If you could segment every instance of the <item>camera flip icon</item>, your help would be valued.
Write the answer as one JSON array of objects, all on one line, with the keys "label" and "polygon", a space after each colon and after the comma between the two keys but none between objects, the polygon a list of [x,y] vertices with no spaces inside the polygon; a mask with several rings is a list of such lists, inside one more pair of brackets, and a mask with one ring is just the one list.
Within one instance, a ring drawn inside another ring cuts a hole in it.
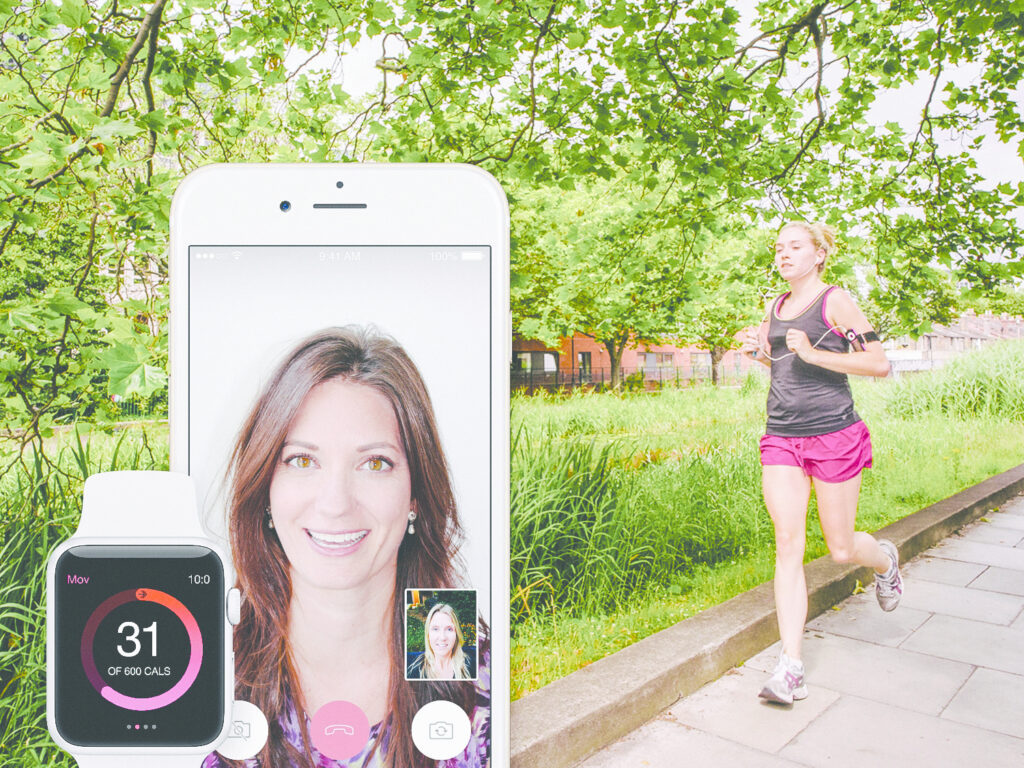
[{"label": "camera flip icon", "polygon": [[430,723],[428,727],[428,735],[431,740],[451,740],[453,737],[453,725],[449,722],[440,721]]}]

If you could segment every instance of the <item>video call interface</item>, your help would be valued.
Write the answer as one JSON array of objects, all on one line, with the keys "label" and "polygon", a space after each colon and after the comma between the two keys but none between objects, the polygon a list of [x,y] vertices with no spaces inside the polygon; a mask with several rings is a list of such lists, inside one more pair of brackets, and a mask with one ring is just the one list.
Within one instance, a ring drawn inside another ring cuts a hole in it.
[{"label": "video call interface", "polygon": [[[205,524],[227,546],[232,450],[260,395],[275,403],[275,382],[299,348],[312,337],[353,334],[365,338],[384,338],[404,352],[427,390],[427,405],[414,396],[396,408],[415,413],[432,411],[442,456],[426,451],[418,464],[447,469],[458,524],[463,532],[461,544],[448,553],[453,577],[448,583],[400,583],[397,600],[405,593],[402,664],[408,685],[428,687],[422,681],[445,681],[447,686],[474,686],[475,708],[445,700],[442,694],[422,705],[412,718],[411,737],[416,749],[431,760],[448,760],[470,752],[489,755],[489,738],[479,726],[487,720],[489,659],[480,648],[490,622],[492,339],[491,314],[492,273],[490,247],[469,244],[408,246],[312,245],[293,246],[193,245],[189,248],[188,305],[188,472],[194,479]],[[393,522],[370,531],[348,531],[342,523],[294,534],[284,515],[313,472],[333,461],[330,451],[363,450],[356,436],[374,434],[387,419],[374,420],[373,399],[363,387],[320,385],[306,399],[287,431],[289,442],[277,462],[267,515],[298,579],[338,579],[338,588],[348,588],[347,575],[374,546],[388,553],[403,540],[427,535],[408,492],[392,484],[402,463],[391,440],[371,440],[382,447],[361,455],[353,473],[351,503]],[[376,732],[374,718],[346,708],[352,702],[338,701],[325,717],[310,711],[312,745],[325,755],[343,761],[361,753]],[[339,419],[352,425],[352,436],[324,433],[318,425]],[[248,722],[232,725],[226,745],[253,732]],[[388,505],[395,496],[404,500],[401,521]]]}]

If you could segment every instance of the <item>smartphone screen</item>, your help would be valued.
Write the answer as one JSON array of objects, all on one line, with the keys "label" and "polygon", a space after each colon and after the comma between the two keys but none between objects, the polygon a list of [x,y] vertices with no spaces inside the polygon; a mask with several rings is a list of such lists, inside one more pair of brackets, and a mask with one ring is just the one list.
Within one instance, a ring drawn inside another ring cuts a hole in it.
[{"label": "smartphone screen", "polygon": [[[172,424],[187,409],[187,444],[175,448],[195,482],[207,528],[230,543],[243,592],[243,624],[236,628],[236,692],[276,686],[287,705],[268,715],[272,743],[257,755],[302,764],[305,748],[344,765],[392,765],[429,765],[452,759],[459,767],[491,764],[489,631],[492,623],[492,495],[494,379],[494,280],[506,280],[488,243],[365,244],[337,238],[337,242],[268,245],[250,241],[177,243],[188,264],[186,319],[174,318],[176,333],[187,332],[187,401],[172,403]],[[371,649],[334,620],[354,613],[343,596],[366,594],[368,607],[355,615],[380,642]],[[275,655],[253,637],[240,641],[247,620],[264,633],[284,620]],[[374,601],[392,587],[397,603],[382,612]],[[239,721],[229,733],[243,741],[249,725]],[[397,698],[413,701],[397,714],[388,704]],[[277,569],[287,574],[286,589],[274,580]],[[276,659],[285,673],[264,675]],[[380,632],[382,615],[391,630]]]}]

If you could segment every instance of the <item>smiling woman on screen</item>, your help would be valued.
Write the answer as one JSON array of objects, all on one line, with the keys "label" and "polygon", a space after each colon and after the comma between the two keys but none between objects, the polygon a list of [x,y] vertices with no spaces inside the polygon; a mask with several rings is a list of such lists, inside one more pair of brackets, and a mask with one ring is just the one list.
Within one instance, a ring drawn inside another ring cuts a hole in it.
[{"label": "smiling woman on screen", "polygon": [[[301,342],[269,379],[242,428],[231,459],[230,539],[243,600],[241,621],[235,631],[236,698],[259,706],[271,725],[267,746],[253,759],[239,763],[212,753],[203,768],[233,765],[272,767],[309,766],[479,767],[486,760],[489,737],[487,678],[482,674],[478,683],[405,681],[402,595],[407,587],[452,587],[456,552],[462,532],[429,396],[417,369],[402,348],[391,339],[360,327],[329,328]],[[440,763],[428,759],[415,748],[409,729],[414,715],[424,703],[440,699],[455,702],[469,717],[473,732],[463,755]],[[360,751],[343,760],[333,759],[319,751],[309,718],[324,704],[336,701],[351,702],[365,714],[371,729]]]}]

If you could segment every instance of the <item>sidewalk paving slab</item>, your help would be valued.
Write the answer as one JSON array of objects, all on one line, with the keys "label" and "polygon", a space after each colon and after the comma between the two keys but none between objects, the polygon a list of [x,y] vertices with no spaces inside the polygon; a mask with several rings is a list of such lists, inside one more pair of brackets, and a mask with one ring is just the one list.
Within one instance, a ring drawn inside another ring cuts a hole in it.
[{"label": "sidewalk paving slab", "polygon": [[978,667],[973,674],[942,714],[943,718],[996,731],[1019,738],[1024,739],[1024,693],[1020,676]]},{"label": "sidewalk paving slab", "polygon": [[[818,697],[822,688],[936,716],[942,712],[969,678],[974,669],[972,665],[834,635],[823,635],[808,642],[803,654],[810,697]],[[773,648],[776,659],[781,646]]]},{"label": "sidewalk paving slab", "polygon": [[987,524],[997,527],[1004,527],[1013,530],[1021,531],[1024,536],[1024,513],[1020,512],[1012,513],[1000,511],[986,516]]},{"label": "sidewalk paving slab", "polygon": [[[993,523],[982,522],[971,526],[958,536],[962,540],[985,544],[993,544],[1013,547],[1024,540],[1024,530],[1016,528],[999,526]],[[1024,519],[1015,516],[1014,519]]]},{"label": "sidewalk paving slab", "polygon": [[979,576],[986,571],[987,566],[976,563],[964,563],[957,561],[933,557],[927,554],[921,556],[901,567],[901,571],[905,577],[959,586],[966,586]]},{"label": "sidewalk paving slab", "polygon": [[872,592],[857,594],[848,600],[839,611],[828,610],[808,623],[808,628],[896,647],[912,635],[931,615],[926,611],[903,607],[889,614],[882,613]]},{"label": "sidewalk paving slab", "polygon": [[579,768],[643,768],[659,766],[720,766],[724,768],[793,768],[800,765],[681,724],[666,715],[648,723],[616,743],[580,764]]},{"label": "sidewalk paving slab", "polygon": [[1024,741],[992,731],[937,718],[848,695],[831,707],[781,752],[780,756],[811,766],[826,766],[832,768],[898,768],[925,766],[929,768],[962,768],[966,766],[984,766],[988,768],[1011,768],[1024,764]]},{"label": "sidewalk paving slab", "polygon": [[667,711],[668,715],[685,725],[770,753],[776,753],[838,699],[838,693],[821,688],[816,693],[815,697],[799,702],[799,706],[781,707],[769,704],[756,696],[765,679],[765,672],[740,666],[731,670],[714,683],[682,699]]},{"label": "sidewalk paving slab", "polygon": [[915,582],[906,589],[900,606],[923,611],[1003,625],[1009,625],[1024,607],[1024,597],[923,581]]},{"label": "sidewalk paving slab", "polygon": [[1024,634],[1013,628],[941,615],[934,615],[903,644],[902,648],[939,657],[1004,671],[1024,676]]},{"label": "sidewalk paving slab", "polygon": [[999,510],[999,514],[1016,515],[1024,517],[1024,496],[1010,501],[1002,505]]},{"label": "sidewalk paving slab", "polygon": [[999,545],[977,543],[956,538],[952,538],[935,547],[931,552],[936,557],[997,566],[1017,570],[1024,570],[1024,551]]},{"label": "sidewalk paving slab", "polygon": [[1024,596],[1024,571],[1013,570],[990,566],[969,583],[969,588],[1014,595]]}]

